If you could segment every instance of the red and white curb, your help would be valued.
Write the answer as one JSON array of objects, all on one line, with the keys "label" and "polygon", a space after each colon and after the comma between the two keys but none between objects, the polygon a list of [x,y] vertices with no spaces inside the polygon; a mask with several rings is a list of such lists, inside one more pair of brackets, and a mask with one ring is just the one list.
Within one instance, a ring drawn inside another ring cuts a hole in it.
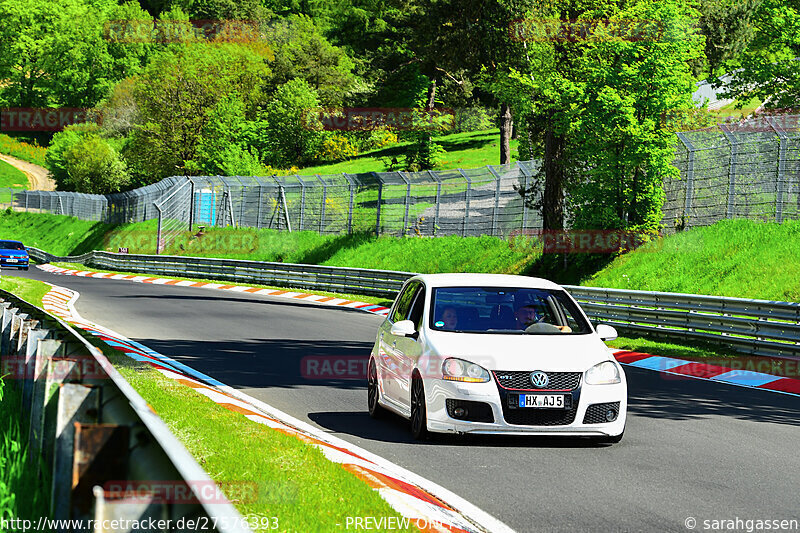
[{"label": "red and white curb", "polygon": [[80,294],[64,287],[50,285],[52,289],[43,298],[43,308],[48,312],[68,321],[102,340],[107,344],[136,360],[146,362],[162,374],[191,388],[227,409],[242,414],[249,419],[318,447],[330,461],[337,463],[364,481],[375,490],[400,514],[407,519],[406,525],[424,532],[475,533],[493,533],[514,532],[509,527],[450,491],[420,476],[341,439],[327,434],[312,426],[270,406],[124,336],[83,319],[73,306]]},{"label": "red and white curb", "polygon": [[[800,396],[800,361],[787,359],[779,365],[769,360],[748,360],[739,368],[711,364],[630,351],[617,351],[614,355],[618,362],[633,367],[652,370],[667,374],[705,380],[720,383]],[[757,371],[748,368],[759,369],[764,368],[783,373],[784,377]],[[742,363],[738,359],[731,363]],[[794,377],[785,377],[787,374]]]},{"label": "red and white curb", "polygon": [[75,276],[128,281],[161,285],[171,285],[241,292],[306,301],[336,307],[352,308],[383,316],[388,314],[389,308],[380,305],[364,302],[309,293],[274,289],[269,289],[231,284],[225,284],[206,282],[198,282],[187,280],[179,280],[170,278],[152,277],[137,275],[128,275],[69,269],[47,264],[36,265],[39,269],[50,273]]}]

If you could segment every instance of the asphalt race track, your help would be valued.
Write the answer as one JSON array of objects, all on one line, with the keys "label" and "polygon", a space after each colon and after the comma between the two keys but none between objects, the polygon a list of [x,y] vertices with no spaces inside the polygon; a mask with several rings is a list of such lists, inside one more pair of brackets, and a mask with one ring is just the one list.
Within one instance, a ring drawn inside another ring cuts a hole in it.
[{"label": "asphalt race track", "polygon": [[28,272],[4,271],[10,275],[30,277],[77,290],[81,295],[76,308],[85,319],[104,325],[314,425],[399,464],[447,488],[520,531],[687,531],[686,518],[697,519],[696,531],[704,531],[704,520],[751,520],[800,519],[800,416],[800,397],[670,376],[628,367],[630,403],[626,436],[619,445],[605,446],[563,439],[503,438],[450,438],[423,444],[411,441],[407,422],[395,416],[375,422],[366,415],[366,385],[363,379],[309,379],[307,357],[362,357],[365,361],[382,318],[358,311],[242,293],[55,275],[33,268]]}]

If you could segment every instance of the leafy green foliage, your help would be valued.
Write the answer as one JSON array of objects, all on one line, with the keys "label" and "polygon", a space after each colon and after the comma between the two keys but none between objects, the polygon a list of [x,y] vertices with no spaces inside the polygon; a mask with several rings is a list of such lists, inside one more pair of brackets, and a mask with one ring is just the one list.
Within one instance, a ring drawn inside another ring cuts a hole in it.
[{"label": "leafy green foliage", "polygon": [[197,163],[188,163],[196,158],[206,130],[216,126],[210,125],[218,105],[230,95],[235,95],[243,106],[242,113],[252,113],[261,96],[261,80],[269,72],[265,58],[246,47],[235,44],[216,44],[200,46],[188,46],[160,54],[147,67],[133,89],[133,96],[141,117],[132,132],[123,154],[136,176],[137,184],[151,183],[170,175],[195,172],[200,168]]},{"label": "leafy green foliage", "polygon": [[63,131],[55,135],[46,156],[47,165],[59,190],[72,191],[87,193],[104,194],[120,191],[129,183],[129,177],[126,165],[121,159],[118,153],[102,135],[99,127],[92,123],[69,126]]},{"label": "leafy green foliage", "polygon": [[764,102],[766,107],[774,109],[795,108],[800,97],[800,63],[797,58],[800,47],[800,7],[796,2],[788,0],[763,0],[753,14],[753,26],[758,29],[740,59],[741,67],[722,94],[727,97],[734,97],[741,101],[745,102],[755,97]]},{"label": "leafy green foliage", "polygon": [[313,110],[319,106],[319,98],[317,92],[304,79],[296,78],[279,87],[261,115],[261,121],[258,126],[256,144],[267,164],[277,167],[286,167],[296,163],[304,163],[312,160],[319,147],[322,137],[321,126],[313,118]]},{"label": "leafy green foliage", "polygon": [[716,74],[725,63],[740,56],[754,36],[754,30],[752,19],[754,12],[762,0],[704,0],[701,5],[701,16],[699,20],[699,26],[705,38],[705,58],[708,62],[709,70],[712,75]]}]

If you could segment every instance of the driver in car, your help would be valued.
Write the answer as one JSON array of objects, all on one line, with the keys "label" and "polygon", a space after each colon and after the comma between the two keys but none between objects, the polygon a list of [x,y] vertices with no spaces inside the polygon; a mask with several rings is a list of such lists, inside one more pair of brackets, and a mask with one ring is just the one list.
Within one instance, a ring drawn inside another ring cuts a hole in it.
[{"label": "driver in car", "polygon": [[524,330],[530,333],[544,333],[560,331],[564,333],[568,333],[572,332],[571,328],[567,325],[561,326],[542,322],[544,316],[539,314],[534,304],[523,304],[516,309],[515,316],[517,329]]}]

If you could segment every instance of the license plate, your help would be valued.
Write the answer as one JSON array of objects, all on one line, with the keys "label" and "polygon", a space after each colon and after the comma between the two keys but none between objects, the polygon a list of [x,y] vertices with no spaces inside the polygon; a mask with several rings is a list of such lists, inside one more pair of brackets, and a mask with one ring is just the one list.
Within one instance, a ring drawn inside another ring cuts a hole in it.
[{"label": "license plate", "polygon": [[520,394],[518,400],[518,406],[521,408],[538,408],[561,409],[566,409],[565,395],[537,394]]},{"label": "license plate", "polygon": [[6,262],[11,263],[16,263],[19,261],[16,259],[7,259]]}]

